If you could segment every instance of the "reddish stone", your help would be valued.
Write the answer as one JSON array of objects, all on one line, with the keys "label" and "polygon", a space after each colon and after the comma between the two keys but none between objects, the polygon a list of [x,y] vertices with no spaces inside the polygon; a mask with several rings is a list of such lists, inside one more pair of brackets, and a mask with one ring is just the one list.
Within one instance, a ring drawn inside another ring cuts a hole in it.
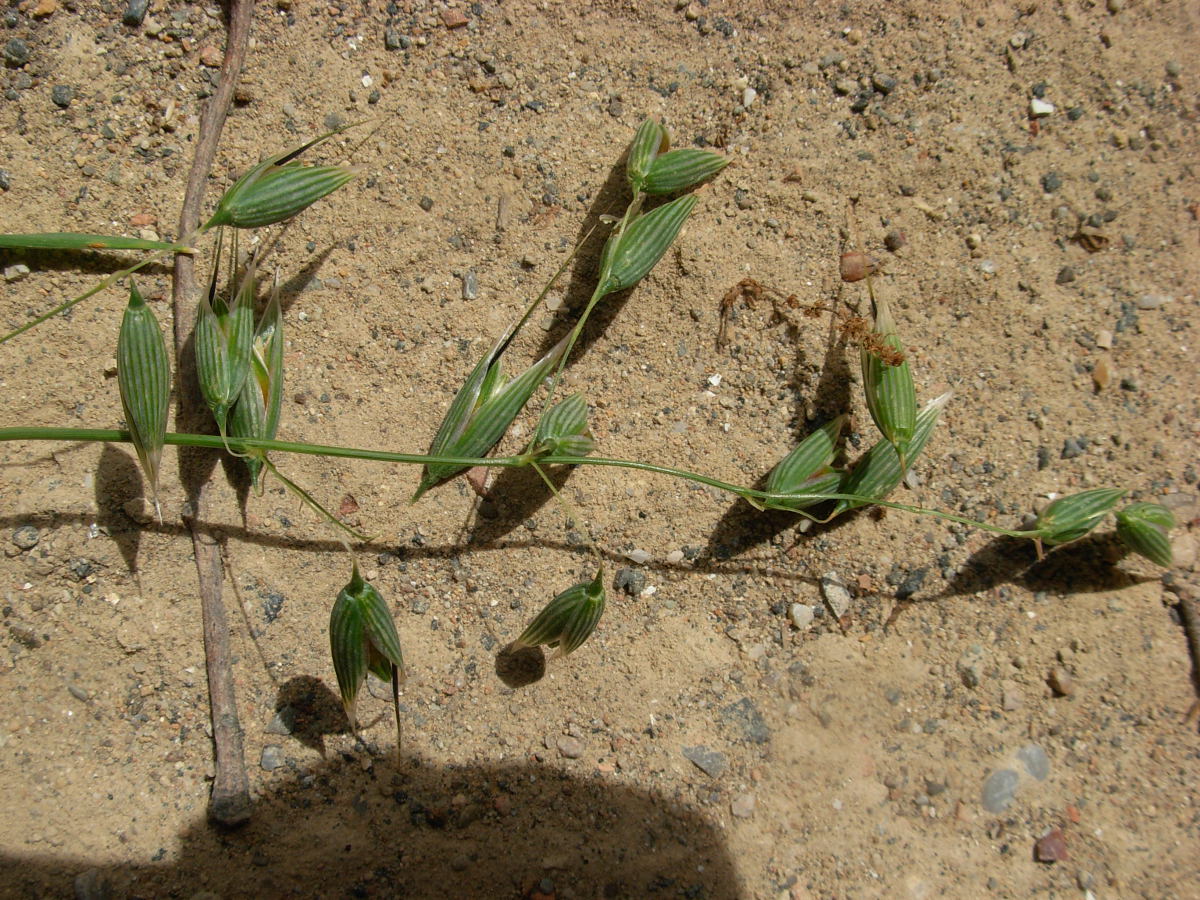
[{"label": "reddish stone", "polygon": [[469,20],[461,10],[455,9],[446,9],[441,12],[440,16],[445,26],[449,29],[454,29],[467,26]]},{"label": "reddish stone", "polygon": [[1035,858],[1038,862],[1049,863],[1068,860],[1069,856],[1066,845],[1065,837],[1060,828],[1054,828],[1038,840],[1035,846]]}]

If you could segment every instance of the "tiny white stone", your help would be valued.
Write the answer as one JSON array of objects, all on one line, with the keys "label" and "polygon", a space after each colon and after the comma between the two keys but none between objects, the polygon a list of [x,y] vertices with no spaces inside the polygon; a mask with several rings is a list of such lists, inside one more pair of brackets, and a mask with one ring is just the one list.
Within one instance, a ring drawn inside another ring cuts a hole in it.
[{"label": "tiny white stone", "polygon": [[743,92],[742,106],[745,108],[749,108],[755,101],[758,95],[756,90],[752,87],[747,86]]},{"label": "tiny white stone", "polygon": [[793,625],[798,629],[803,630],[808,628],[813,622],[815,617],[814,612],[812,607],[801,603],[793,603],[790,609],[790,617]]},{"label": "tiny white stone", "polygon": [[1036,97],[1030,100],[1029,109],[1031,117],[1043,117],[1051,115],[1055,112],[1055,105]]},{"label": "tiny white stone", "polygon": [[368,88],[372,86],[373,82],[372,76],[366,74],[362,76],[361,82],[364,88]]},{"label": "tiny white stone", "polygon": [[644,564],[651,558],[649,553],[643,549],[635,549],[625,554],[625,557],[632,562],[638,565]]},{"label": "tiny white stone", "polygon": [[670,564],[677,564],[683,561],[684,557],[683,551],[678,549],[670,552],[666,557],[666,561]]},{"label": "tiny white stone", "polygon": [[713,387],[717,387],[721,384],[722,376],[719,374],[712,374],[707,380],[708,384]]}]

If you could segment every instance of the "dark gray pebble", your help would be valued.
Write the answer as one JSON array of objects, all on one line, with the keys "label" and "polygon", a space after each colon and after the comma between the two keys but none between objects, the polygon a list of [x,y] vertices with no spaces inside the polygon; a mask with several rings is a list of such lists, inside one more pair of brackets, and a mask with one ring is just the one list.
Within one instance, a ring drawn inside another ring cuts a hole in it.
[{"label": "dark gray pebble", "polygon": [[627,595],[636,597],[640,595],[646,586],[646,576],[642,571],[628,567],[624,567],[617,570],[614,580],[614,587],[619,590],[623,590]]},{"label": "dark gray pebble", "polygon": [[897,589],[896,594],[897,599],[905,600],[911,597],[919,591],[923,585],[928,572],[928,567],[921,567],[909,573],[904,579]]},{"label": "dark gray pebble", "polygon": [[1037,469],[1040,471],[1045,469],[1050,465],[1052,457],[1050,448],[1043,445],[1038,447],[1036,452],[1037,462]]},{"label": "dark gray pebble", "polygon": [[866,110],[870,103],[872,95],[866,92],[860,92],[849,105],[852,112],[860,113]]},{"label": "dark gray pebble", "polygon": [[31,54],[30,50],[26,42],[19,38],[12,38],[6,44],[4,50],[4,59],[7,66],[14,68],[18,68],[25,65],[29,61]]},{"label": "dark gray pebble", "polygon": [[29,550],[36,546],[40,538],[40,532],[35,526],[29,525],[23,525],[14,530],[11,537],[12,543],[22,550]]},{"label": "dark gray pebble", "polygon": [[1049,172],[1041,177],[1041,183],[1043,190],[1047,193],[1055,193],[1062,185],[1062,178],[1056,172]]},{"label": "dark gray pebble", "polygon": [[1061,454],[1061,458],[1066,459],[1071,459],[1076,458],[1084,454],[1086,446],[1077,439],[1073,438],[1065,438]]},{"label": "dark gray pebble", "polygon": [[1056,283],[1060,285],[1068,284],[1075,281],[1076,277],[1075,270],[1070,266],[1063,266],[1059,271],[1056,277]]},{"label": "dark gray pebble", "polygon": [[465,300],[475,300],[478,296],[478,285],[476,273],[474,269],[468,269],[464,274],[462,280],[462,298]]},{"label": "dark gray pebble", "polygon": [[407,38],[394,28],[387,28],[385,31],[385,50],[394,51],[405,49]]},{"label": "dark gray pebble", "polygon": [[140,26],[143,22],[148,10],[149,4],[149,0],[129,0],[122,18],[123,24],[133,27]]},{"label": "dark gray pebble", "polygon": [[64,109],[69,107],[74,97],[75,93],[74,88],[68,85],[55,85],[51,91],[51,100],[57,106]]},{"label": "dark gray pebble", "polygon": [[1067,112],[1068,119],[1071,121],[1077,121],[1083,117],[1085,111],[1083,107],[1079,106],[1075,106],[1070,108]]},{"label": "dark gray pebble", "polygon": [[887,233],[884,239],[884,244],[887,250],[894,253],[906,244],[906,238],[903,232],[893,229]]},{"label": "dark gray pebble", "polygon": [[296,717],[296,709],[288,704],[279,709],[265,729],[266,734],[281,735],[287,735],[292,733],[295,727]]},{"label": "dark gray pebble", "polygon": [[745,739],[758,744],[766,743],[769,739],[770,733],[762,715],[752,701],[748,698],[744,698],[725,707],[721,712],[722,719],[729,724],[737,726],[742,732]]},{"label": "dark gray pebble", "polygon": [[11,179],[11,173],[5,169],[0,169],[0,191],[8,191],[11,187],[12,182]]},{"label": "dark gray pebble", "polygon": [[422,196],[418,203],[421,209],[427,212],[431,210],[435,202],[429,196]]},{"label": "dark gray pebble", "polygon": [[711,777],[718,778],[726,769],[728,764],[725,755],[702,745],[695,746],[683,746],[682,755]]},{"label": "dark gray pebble", "polygon": [[897,80],[892,76],[882,73],[877,72],[872,75],[871,80],[871,84],[875,90],[884,95],[890,94],[897,87]]},{"label": "dark gray pebble", "polygon": [[614,97],[609,100],[607,110],[609,115],[615,118],[620,118],[624,112],[623,102],[618,98]]}]

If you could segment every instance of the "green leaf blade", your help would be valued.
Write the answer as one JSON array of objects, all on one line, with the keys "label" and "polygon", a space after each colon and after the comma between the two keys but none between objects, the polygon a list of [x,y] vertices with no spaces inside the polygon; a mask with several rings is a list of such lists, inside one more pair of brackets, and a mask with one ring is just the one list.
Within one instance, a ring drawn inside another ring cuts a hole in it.
[{"label": "green leaf blade", "polygon": [[177,243],[118,236],[82,233],[50,233],[0,234],[0,249],[64,250],[150,250],[172,252],[191,252],[192,248]]}]

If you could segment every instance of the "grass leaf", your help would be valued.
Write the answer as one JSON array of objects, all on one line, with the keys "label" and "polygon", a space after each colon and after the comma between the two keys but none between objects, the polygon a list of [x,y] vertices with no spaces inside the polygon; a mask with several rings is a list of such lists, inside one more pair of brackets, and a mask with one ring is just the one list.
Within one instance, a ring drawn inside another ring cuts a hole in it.
[{"label": "grass leaf", "polygon": [[193,252],[191,247],[176,243],[117,236],[81,233],[52,233],[0,234],[0,249],[72,250],[152,250],[172,252]]}]

